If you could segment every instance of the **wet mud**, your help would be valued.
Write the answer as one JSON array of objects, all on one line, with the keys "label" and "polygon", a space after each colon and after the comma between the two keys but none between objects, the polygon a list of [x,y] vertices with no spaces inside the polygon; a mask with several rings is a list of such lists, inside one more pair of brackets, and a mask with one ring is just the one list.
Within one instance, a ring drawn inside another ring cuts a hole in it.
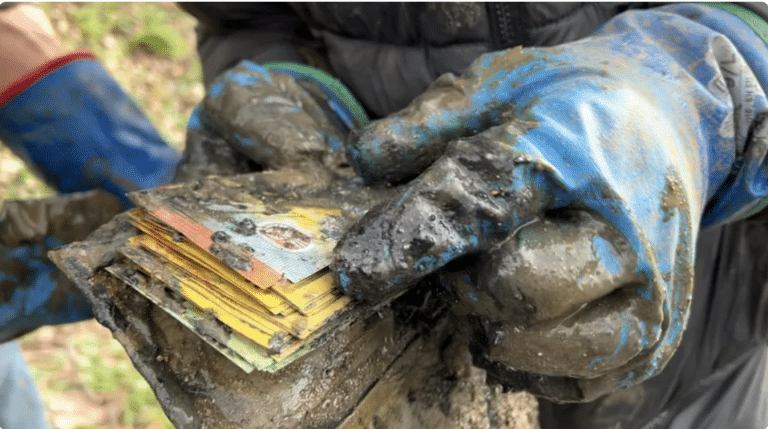
[{"label": "wet mud", "polygon": [[70,247],[68,254],[56,260],[83,287],[94,304],[98,320],[110,329],[125,348],[134,364],[151,385],[171,421],[179,428],[261,428],[332,427],[331,423],[340,421],[354,406],[359,398],[416,333],[395,324],[391,311],[370,312],[358,311],[348,316],[358,322],[351,327],[351,320],[324,340],[326,345],[275,374],[257,372],[246,374],[177,321],[133,290],[96,267],[117,262],[115,249],[136,233],[123,217],[106,226],[101,243],[96,236],[87,242]]},{"label": "wet mud", "polygon": [[14,246],[41,241],[46,237],[55,237],[64,243],[83,239],[99,226],[109,220],[123,209],[121,202],[111,194],[103,191],[91,191],[62,195],[44,199],[11,201],[4,201],[0,213],[0,243],[7,246]]},{"label": "wet mud", "polygon": [[[527,176],[519,181],[516,177],[533,175],[538,167],[534,162],[510,149],[505,139],[489,139],[486,135],[452,142],[445,154],[420,176],[401,190],[399,196],[373,208],[358,222],[349,229],[337,246],[331,266],[332,270],[339,273],[340,282],[353,297],[374,303],[396,296],[415,284],[422,277],[441,268],[451,261],[466,255],[488,250],[510,236],[517,224],[523,224],[538,217],[550,199],[533,185]],[[522,173],[514,173],[519,166]]]},{"label": "wet mud", "polygon": [[495,321],[511,321],[522,327],[547,321],[564,319],[583,310],[586,304],[608,295],[618,289],[645,282],[644,276],[634,272],[637,259],[624,238],[615,228],[584,211],[564,210],[535,221],[522,228],[511,238],[475,262],[476,270],[460,274],[471,274],[471,283],[455,273],[445,277],[450,279],[459,303],[455,308],[459,313],[483,316]]},{"label": "wet mud", "polygon": [[225,243],[213,241],[215,242],[208,248],[211,254],[235,270],[244,271],[249,271],[252,269],[250,256],[241,249],[240,246],[224,242]]},{"label": "wet mud", "polygon": [[211,90],[203,101],[200,115],[203,128],[210,130],[223,139],[240,154],[266,169],[296,168],[308,164],[330,167],[339,166],[344,160],[342,145],[346,138],[347,130],[330,114],[326,113],[321,103],[326,103],[324,94],[308,83],[299,83],[288,75],[255,70],[248,66],[240,65],[230,70],[218,81],[211,86]]},{"label": "wet mud", "polygon": [[340,425],[339,429],[363,428],[370,429],[497,429],[504,428],[533,429],[538,427],[535,398],[525,393],[504,392],[500,385],[488,382],[486,371],[474,366],[467,346],[468,338],[454,334],[457,330],[454,319],[443,319],[431,332],[430,337],[422,337],[413,342],[398,360],[387,371],[379,383],[370,391],[351,415]]},{"label": "wet mud", "polygon": [[214,136],[202,128],[188,128],[185,140],[185,148],[174,176],[173,182],[178,183],[198,180],[210,175],[226,176],[246,173],[259,170],[260,166],[240,155],[221,137]]},{"label": "wet mud", "polygon": [[[421,338],[431,338],[430,329],[446,314],[437,293],[421,291],[415,297],[407,294],[391,305],[381,307],[357,306],[325,337],[318,339],[316,349],[276,373],[256,372],[247,374],[162,310],[106,272],[103,267],[126,267],[115,250],[137,233],[123,214],[84,240],[55,253],[54,259],[93,302],[97,319],[111,330],[125,348],[134,364],[150,384],[169,418],[178,428],[336,428],[345,421],[394,366],[408,368],[418,362],[437,362],[434,367],[446,365],[438,343],[409,354],[404,352]],[[352,221],[360,217],[372,202],[390,197],[393,189],[350,191],[350,183],[336,183],[354,179],[351,173],[346,177],[314,176],[307,172],[271,172],[223,178],[214,177],[186,185],[186,192],[179,192],[180,201],[196,205],[208,199],[245,198],[244,192],[278,203],[302,197],[320,204],[331,192]],[[393,419],[365,422],[370,428],[389,422],[389,427],[471,427],[508,428],[528,426],[504,425],[504,421],[515,422],[509,413],[524,413],[526,421],[535,421],[531,397],[493,396],[484,383],[484,371],[477,369],[456,374],[456,370],[430,368],[422,380],[439,376],[437,386],[424,382],[424,388],[404,397],[410,406],[437,422],[445,422],[469,413],[470,409],[484,421],[503,422],[489,426],[393,425]],[[393,394],[379,405],[402,403],[403,398]],[[458,393],[475,391],[483,393],[473,396]],[[489,404],[499,409],[489,415]]]}]

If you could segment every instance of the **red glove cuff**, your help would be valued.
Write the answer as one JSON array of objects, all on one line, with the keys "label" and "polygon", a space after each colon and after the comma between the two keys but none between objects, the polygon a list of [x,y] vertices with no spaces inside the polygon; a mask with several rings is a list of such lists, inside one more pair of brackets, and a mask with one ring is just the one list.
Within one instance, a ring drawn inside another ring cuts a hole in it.
[{"label": "red glove cuff", "polygon": [[76,51],[50,61],[42,65],[33,71],[16,80],[0,93],[0,108],[27,89],[36,82],[57,69],[69,63],[80,60],[95,60],[96,56],[92,53],[88,51]]}]

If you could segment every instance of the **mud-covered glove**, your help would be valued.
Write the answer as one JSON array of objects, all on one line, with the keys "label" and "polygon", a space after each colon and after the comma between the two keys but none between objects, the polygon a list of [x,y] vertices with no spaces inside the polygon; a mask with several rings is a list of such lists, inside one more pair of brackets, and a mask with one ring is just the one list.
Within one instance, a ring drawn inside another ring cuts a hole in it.
[{"label": "mud-covered glove", "polygon": [[115,195],[99,190],[67,194],[38,200],[6,201],[0,210],[0,342],[11,339],[44,325],[53,325],[81,321],[92,317],[91,305],[71,281],[53,263],[46,253],[67,243],[84,239],[93,231],[125,208],[122,203]]},{"label": "mud-covered glove", "polygon": [[[367,125],[369,121],[364,110],[343,84],[321,70],[295,63],[270,63],[262,66],[246,60],[224,73],[211,84],[203,101],[193,112],[188,125],[186,150],[177,174],[176,181],[184,181],[207,174],[219,174],[243,172],[253,168],[278,169],[285,167],[298,167],[310,163],[321,166],[333,166],[343,164],[343,144],[350,130]],[[246,160],[257,165],[249,166]]]},{"label": "mud-covered glove", "polygon": [[587,39],[550,48],[506,50],[481,56],[459,77],[444,75],[404,110],[370,125],[348,148],[348,159],[367,182],[400,182],[418,175],[398,198],[373,209],[346,234],[337,247],[332,267],[341,286],[355,298],[375,303],[398,295],[423,277],[446,266],[443,277],[463,312],[476,315],[481,338],[474,358],[499,380],[560,401],[583,401],[648,378],[662,369],[679,343],[687,320],[693,282],[694,246],[699,228],[733,219],[754,208],[768,192],[768,107],[764,90],[768,82],[768,49],[752,28],[729,12],[701,5],[678,5],[621,14]]},{"label": "mud-covered glove", "polygon": [[[47,251],[73,240],[81,239],[130,204],[125,193],[169,183],[180,157],[162,138],[135,104],[91,54],[79,52],[53,59],[13,83],[0,93],[0,141],[18,155],[50,185],[66,195],[42,200],[5,203],[0,214],[0,342],[9,339],[42,325],[72,322],[92,318],[91,305],[47,257]],[[83,192],[101,188],[109,193]]]}]

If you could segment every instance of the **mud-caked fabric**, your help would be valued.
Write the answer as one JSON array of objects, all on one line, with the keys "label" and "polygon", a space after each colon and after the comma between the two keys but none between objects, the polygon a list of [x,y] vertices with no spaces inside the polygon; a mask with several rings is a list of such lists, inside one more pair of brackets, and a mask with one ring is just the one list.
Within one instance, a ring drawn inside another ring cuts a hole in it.
[{"label": "mud-caked fabric", "polygon": [[66,243],[84,239],[88,234],[123,210],[123,205],[118,198],[104,191],[89,191],[35,200],[5,201],[0,212],[0,342],[12,339],[43,325],[51,325],[81,321],[93,317],[90,303],[66,276],[50,260],[47,253]]},{"label": "mud-caked fabric", "polygon": [[[569,295],[574,308],[561,308],[547,320],[510,318],[508,310],[525,297],[494,292],[515,282],[497,282],[485,272],[465,277],[469,292],[456,299],[477,312],[489,341],[480,359],[502,379],[517,380],[520,372],[537,374],[541,385],[527,388],[558,401],[585,401],[655,376],[670,358],[680,342],[688,318],[693,285],[694,247],[700,228],[729,221],[768,195],[766,160],[768,152],[768,100],[763,89],[768,83],[768,47],[749,26],[732,14],[705,6],[684,5],[621,13],[588,38],[550,48],[510,49],[480,56],[461,76],[444,75],[405,109],[370,125],[348,147],[348,158],[359,175],[370,183],[403,181],[417,176],[400,197],[371,211],[340,241],[332,267],[340,284],[355,297],[375,303],[393,297],[425,276],[464,256],[504,252],[508,236],[550,212],[565,209],[589,212],[621,235],[609,240],[610,233],[595,235],[591,248],[605,269],[617,277],[614,290],[596,299],[582,290],[552,287],[552,296]],[[623,278],[626,251],[631,255],[633,278]],[[502,263],[497,270],[505,277],[511,265]],[[549,309],[547,301],[540,301],[542,312]]]},{"label": "mud-caked fabric", "polygon": [[170,182],[180,155],[164,141],[137,106],[93,56],[87,53],[73,53],[53,60],[13,83],[0,94],[0,140],[51,186],[62,193],[79,192],[94,189],[103,189],[119,197],[128,207],[130,203],[125,196],[126,192],[153,187]]}]

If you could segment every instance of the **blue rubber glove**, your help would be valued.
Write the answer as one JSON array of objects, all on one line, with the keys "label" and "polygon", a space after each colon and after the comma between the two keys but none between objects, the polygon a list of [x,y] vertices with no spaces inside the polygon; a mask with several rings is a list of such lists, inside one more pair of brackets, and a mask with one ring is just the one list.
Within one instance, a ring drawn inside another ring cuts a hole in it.
[{"label": "blue rubber glove", "polygon": [[[92,318],[91,305],[47,257],[47,252],[69,241],[83,239],[93,230],[130,204],[125,193],[169,183],[180,155],[165,143],[145,116],[91,54],[75,53],[60,58],[42,66],[35,72],[16,82],[0,94],[0,140],[19,156],[49,184],[59,191],[69,195],[28,202],[6,202],[0,215],[0,341],[4,341],[42,325],[73,322]],[[114,195],[82,192],[100,188]]]},{"label": "blue rubber glove", "polygon": [[0,95],[0,140],[37,172],[49,184],[62,193],[78,192],[101,188],[119,197],[128,206],[132,205],[125,196],[126,192],[154,187],[170,182],[180,156],[174,149],[167,145],[140,110],[103,67],[89,55],[76,53],[54,60],[10,87]]},{"label": "blue rubber glove", "polygon": [[205,98],[192,114],[188,125],[186,150],[177,175],[178,180],[187,180],[208,174],[237,173],[249,171],[249,167],[226,149],[231,149],[255,163],[261,168],[272,169],[306,167],[307,163],[327,167],[343,164],[343,144],[350,130],[367,125],[369,121],[364,110],[342,83],[318,69],[294,63],[273,63],[261,65],[245,60],[221,76],[211,85]]},{"label": "blue rubber glove", "polygon": [[679,343],[686,324],[693,283],[694,244],[700,227],[731,220],[753,207],[767,194],[768,104],[763,88],[768,85],[768,48],[745,22],[722,10],[691,4],[628,12],[613,19],[589,38],[552,48],[507,50],[480,56],[461,77],[443,76],[405,110],[370,125],[348,148],[348,159],[367,182],[400,182],[416,176],[399,198],[373,209],[347,233],[337,247],[332,267],[341,286],[352,296],[372,303],[393,298],[427,275],[440,269],[459,306],[477,317],[479,344],[474,357],[491,375],[511,385],[519,382],[541,395],[563,401],[583,401],[648,378],[662,369]]}]

